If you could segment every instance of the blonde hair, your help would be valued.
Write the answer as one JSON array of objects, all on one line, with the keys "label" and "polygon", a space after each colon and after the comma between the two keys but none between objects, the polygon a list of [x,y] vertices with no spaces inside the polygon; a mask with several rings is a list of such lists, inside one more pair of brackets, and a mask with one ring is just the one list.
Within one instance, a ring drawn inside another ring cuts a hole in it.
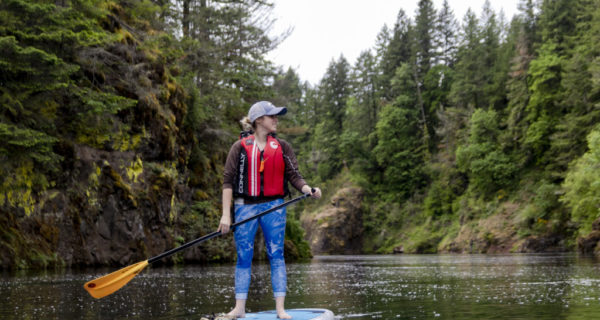
[{"label": "blonde hair", "polygon": [[254,129],[254,123],[249,120],[251,119],[247,116],[240,120],[241,127],[242,126],[243,131],[249,131]]}]

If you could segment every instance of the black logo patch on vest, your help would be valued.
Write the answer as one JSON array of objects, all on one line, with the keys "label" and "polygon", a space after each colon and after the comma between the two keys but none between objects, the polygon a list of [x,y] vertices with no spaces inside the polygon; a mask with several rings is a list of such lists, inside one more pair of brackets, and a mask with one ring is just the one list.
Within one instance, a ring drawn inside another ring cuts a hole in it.
[{"label": "black logo patch on vest", "polygon": [[247,161],[246,157],[247,157],[245,152],[241,152],[240,154],[239,163],[238,174],[237,189],[237,193],[242,194],[244,194],[246,181],[246,161]]}]

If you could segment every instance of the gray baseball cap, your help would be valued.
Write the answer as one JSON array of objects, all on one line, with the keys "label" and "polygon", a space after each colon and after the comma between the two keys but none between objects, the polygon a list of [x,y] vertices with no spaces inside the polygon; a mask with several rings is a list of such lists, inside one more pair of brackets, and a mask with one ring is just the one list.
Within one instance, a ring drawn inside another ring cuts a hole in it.
[{"label": "gray baseball cap", "polygon": [[270,102],[266,101],[259,101],[252,105],[248,112],[248,116],[251,122],[253,122],[257,119],[263,116],[268,115],[283,115],[287,113],[287,108],[283,107],[277,107]]}]

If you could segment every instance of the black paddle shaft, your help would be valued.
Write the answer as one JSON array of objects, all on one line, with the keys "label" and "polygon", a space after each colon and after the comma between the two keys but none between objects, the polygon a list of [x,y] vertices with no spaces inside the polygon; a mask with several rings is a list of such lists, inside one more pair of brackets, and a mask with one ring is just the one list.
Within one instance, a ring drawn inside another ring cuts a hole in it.
[{"label": "black paddle shaft", "polygon": [[[152,258],[148,259],[148,263],[152,263],[164,258],[168,257],[178,252],[200,243],[218,236],[222,234],[221,231],[216,231],[186,243],[180,246],[165,252]],[[291,204],[297,202],[310,196],[312,194],[308,193],[301,196],[283,203],[279,205],[264,211],[256,215],[244,220],[235,223],[230,226],[232,231],[238,226],[272,212],[278,210]],[[315,193],[315,188],[310,191]]]}]

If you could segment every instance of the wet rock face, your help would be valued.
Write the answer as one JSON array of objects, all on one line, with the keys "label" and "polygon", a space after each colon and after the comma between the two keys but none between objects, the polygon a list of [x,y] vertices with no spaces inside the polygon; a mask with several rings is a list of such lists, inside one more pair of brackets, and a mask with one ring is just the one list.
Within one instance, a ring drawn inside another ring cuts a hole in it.
[{"label": "wet rock face", "polygon": [[[170,199],[173,195],[175,188],[154,183],[155,174],[146,169],[135,179],[129,179],[125,167],[117,164],[128,164],[134,162],[134,155],[113,153],[107,162],[99,165],[98,159],[80,159],[79,162],[83,172],[87,174],[95,168],[99,172],[96,186],[91,188],[86,192],[91,196],[81,200],[79,216],[79,226],[73,230],[63,230],[63,239],[79,238],[81,242],[74,241],[73,245],[80,248],[83,255],[76,255],[73,261],[69,261],[64,247],[57,251],[67,264],[102,265],[113,265],[118,266],[141,260],[173,246],[173,237],[164,229],[171,224],[169,220]],[[97,201],[90,201],[93,197]]]},{"label": "wet rock face", "polygon": [[54,265],[102,265],[121,266],[150,257],[174,247],[175,219],[172,215],[174,200],[187,201],[191,192],[186,186],[167,183],[159,179],[165,173],[145,170],[134,178],[127,175],[128,166],[136,161],[134,152],[111,152],[99,151],[86,147],[76,147],[72,167],[62,172],[71,182],[68,189],[51,189],[29,216],[16,211],[1,212],[0,226],[4,229],[4,237],[0,243],[0,268],[48,267]]},{"label": "wet rock face", "polygon": [[587,254],[596,254],[600,253],[600,218],[593,222],[592,227],[592,232],[584,237],[579,237],[577,240],[577,246],[580,253]]},{"label": "wet rock face", "polygon": [[345,188],[340,190],[332,197],[331,202],[317,213],[309,216],[304,216],[301,220],[302,225],[306,232],[306,237],[310,245],[313,254],[358,254],[362,253],[362,232],[363,232],[361,203],[362,203],[362,190],[358,188]]},{"label": "wet rock face", "polygon": [[543,252],[547,253],[552,252],[564,252],[569,251],[567,247],[563,238],[559,236],[555,235],[554,236],[550,235],[551,236],[537,237],[530,237],[526,239],[516,248],[515,252],[524,253],[538,253]]},{"label": "wet rock face", "polygon": [[577,243],[578,248],[581,253],[586,254],[596,254],[600,253],[600,230],[593,230],[588,236],[584,237],[578,238]]}]

